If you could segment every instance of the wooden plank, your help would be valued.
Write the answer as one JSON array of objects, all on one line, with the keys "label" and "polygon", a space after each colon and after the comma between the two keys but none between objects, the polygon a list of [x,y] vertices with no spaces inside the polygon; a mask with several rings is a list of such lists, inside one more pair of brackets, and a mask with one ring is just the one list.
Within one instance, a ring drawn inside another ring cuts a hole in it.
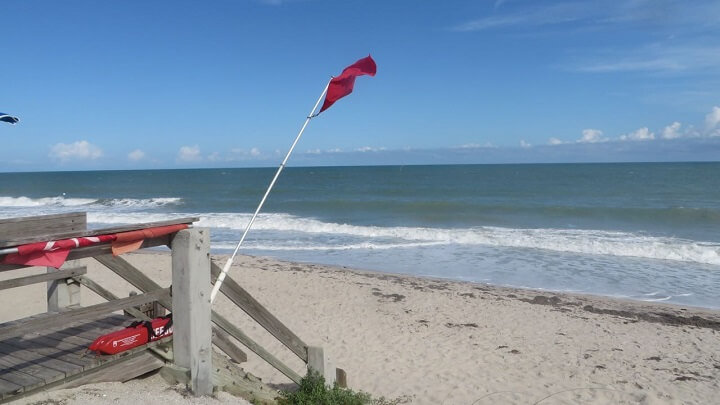
[{"label": "wooden plank", "polygon": [[[74,279],[101,297],[109,301],[116,300],[120,298],[116,296],[111,292],[92,280],[85,276],[78,276],[73,278]],[[142,320],[150,320],[150,318],[140,311],[134,308],[129,308],[124,310],[136,318]]]},{"label": "wooden plank", "polygon": [[[4,350],[11,353],[2,357],[7,360],[19,357],[22,367],[21,371],[26,374],[43,379],[46,384],[75,375],[98,366],[109,360],[113,360],[117,356],[104,356],[86,355],[88,340],[106,332],[108,328],[116,327],[117,322],[126,318],[114,316],[108,318],[106,322],[92,322],[63,330],[72,332],[73,334],[70,339],[63,339],[58,342],[49,335],[41,336],[26,336],[26,341],[19,341],[14,344],[25,348],[12,350]],[[6,345],[6,349],[12,349],[12,345]],[[72,329],[79,329],[84,331],[80,333]],[[89,335],[85,338],[81,336],[84,334]]]},{"label": "wooden plank", "polygon": [[[221,292],[282,343],[302,360],[307,363],[308,359],[307,346],[304,342],[280,321],[235,281],[229,277],[226,277],[220,289]],[[218,265],[211,263],[211,270],[214,283],[222,270]]]},{"label": "wooden plank", "polygon": [[71,388],[91,383],[110,382],[124,382],[158,369],[165,365],[165,362],[147,350],[140,350],[137,354],[121,357],[105,362],[100,366],[94,368],[85,373],[83,373],[65,383],[63,388]]},{"label": "wooden plank", "polygon": [[[69,308],[80,307],[81,293],[80,284],[71,278],[60,280],[52,280],[47,282],[47,308],[48,312],[57,312]],[[81,266],[79,262],[75,261],[66,261],[62,267],[67,269],[86,268],[86,266]],[[56,269],[47,266],[47,273],[55,273]]]},{"label": "wooden plank", "polygon": [[213,343],[221,350],[231,358],[234,362],[238,363],[242,363],[247,361],[247,354],[243,351],[236,345],[232,342],[230,334],[229,335],[221,329],[213,326]]},{"label": "wooden plank", "polygon": [[5,399],[22,392],[23,388],[21,385],[15,384],[0,378],[0,399]]},{"label": "wooden plank", "polygon": [[[9,339],[4,342],[7,347],[13,346],[18,350],[12,353],[16,357],[23,358],[27,360],[37,359],[37,356],[48,357],[61,360],[64,362],[74,364],[84,368],[93,365],[93,359],[90,357],[82,356],[87,346],[83,344],[69,343],[48,338],[41,335],[37,335],[24,339]],[[28,353],[32,353],[31,357]]]},{"label": "wooden plank", "polygon": [[[67,260],[74,260],[101,255],[107,255],[112,253],[110,244],[103,244],[99,245],[84,247],[72,250],[69,254]],[[169,245],[171,238],[170,234],[156,238],[146,239],[141,246],[141,249],[160,246],[165,246]],[[8,265],[2,264],[0,267],[0,271],[6,271],[19,269],[29,267],[33,266],[17,265]],[[0,258],[3,257],[1,254]]]},{"label": "wooden plank", "polygon": [[[217,389],[245,399],[255,404],[275,404],[278,395],[278,391],[263,383],[262,380],[246,372],[240,367],[224,356],[213,350],[213,380]],[[170,385],[185,384],[189,383],[189,371],[173,364],[167,364],[160,370],[160,374]],[[172,357],[172,351],[168,354]]]},{"label": "wooden plank", "polygon": [[26,364],[37,364],[43,367],[51,369],[64,374],[66,376],[82,371],[84,369],[84,365],[66,361],[63,359],[64,353],[56,352],[46,355],[30,348],[17,347],[12,344],[3,342],[0,346],[0,351],[4,356],[2,357],[11,356],[20,360]]},{"label": "wooden plank", "polygon": [[58,326],[65,325],[85,319],[92,319],[101,315],[136,306],[148,302],[154,301],[169,295],[169,289],[162,289],[143,294],[96,305],[71,310],[57,314],[47,314],[47,316],[34,318],[28,321],[8,326],[0,325],[0,340],[14,336],[19,336],[28,333]]},{"label": "wooden plank", "polygon": [[0,358],[0,378],[3,378],[4,375],[11,372],[19,371],[36,377],[42,379],[46,383],[58,380],[65,377],[64,373],[42,365],[32,362],[27,362],[10,355],[5,355]]},{"label": "wooden plank", "polygon": [[60,330],[65,333],[70,333],[74,344],[58,343],[58,331],[52,331],[47,335],[40,336],[26,335],[24,341],[16,338],[0,342],[0,353],[4,354],[0,358],[22,372],[41,379],[47,384],[75,375],[100,364],[106,359],[91,355],[85,356],[88,341],[127,320],[124,316],[113,315],[100,321],[88,322]]},{"label": "wooden plank", "polygon": [[[109,255],[98,255],[93,258],[143,292],[151,291],[161,288],[159,285],[122,257]],[[168,307],[172,307],[169,303]]]},{"label": "wooden plank", "polygon": [[2,379],[11,383],[21,386],[23,390],[27,389],[31,389],[43,386],[46,384],[44,380],[18,371],[9,371],[8,373],[4,374]]},{"label": "wooden plank", "polygon": [[[41,242],[77,237],[92,236],[117,233],[163,226],[181,224],[189,224],[199,221],[199,217],[186,217],[170,220],[133,224],[92,230],[82,229],[69,231],[51,232],[46,231],[42,234],[20,234],[23,235],[12,239],[3,235],[3,239],[0,243],[0,247],[7,247],[16,246],[28,243]],[[78,213],[84,215],[86,213]]]},{"label": "wooden plank", "polygon": [[23,239],[34,239],[41,235],[45,235],[49,233],[74,233],[86,231],[87,227],[87,217],[85,212],[76,212],[72,213],[57,214],[38,216],[0,219],[0,237],[3,239],[0,242],[0,247],[11,246],[12,240]]},{"label": "wooden plank", "polygon": [[7,339],[3,343],[17,348],[21,350],[27,350],[61,360],[87,368],[99,363],[87,349],[91,342],[99,336],[106,333],[116,326],[98,321],[93,322],[87,322],[64,329],[35,332],[24,335],[20,338]]},{"label": "wooden plank", "polygon": [[21,386],[25,389],[30,389],[41,386],[46,384],[46,381],[41,377],[33,375],[13,367],[8,358],[3,357],[0,361],[0,377],[4,380]]},{"label": "wooden plank", "polygon": [[348,387],[347,382],[347,375],[346,371],[340,368],[336,368],[336,380],[335,380],[337,384],[340,388],[346,388]]},{"label": "wooden plank", "polygon": [[82,275],[86,273],[86,269],[84,268],[77,268],[55,271],[43,274],[23,277],[0,281],[0,290],[24,286],[53,280],[57,280],[69,278]]},{"label": "wooden plank", "polygon": [[213,311],[212,315],[212,319],[214,323],[260,357],[286,376],[296,383],[300,384],[301,376],[276,358],[239,329],[222,316]]},{"label": "wooden plank", "polygon": [[141,350],[132,352],[123,357],[113,359],[95,367],[35,389],[9,395],[8,398],[14,400],[33,395],[41,391],[46,391],[54,389],[71,388],[90,383],[98,382],[117,381],[126,381],[161,367],[165,363],[147,350],[143,349]]},{"label": "wooden plank", "polygon": [[332,387],[334,385],[336,376],[336,369],[332,366],[331,361],[322,347],[314,346],[310,346],[308,349],[308,360],[307,365],[309,370],[314,370],[324,377],[325,383],[328,387]]},{"label": "wooden plank", "polygon": [[[154,290],[161,288],[158,284],[144,274],[138,269],[121,257],[109,255],[95,256],[96,260],[134,286],[143,292]],[[169,299],[159,299],[158,302],[167,309],[172,311],[172,306]],[[233,353],[237,350],[230,353],[226,352],[231,358],[235,357],[238,359],[247,358],[240,348],[236,348],[242,355]],[[216,336],[212,343],[217,344],[217,331],[222,332],[222,330],[214,326],[212,331],[216,332]],[[214,323],[215,317],[219,315],[212,311],[212,318]],[[217,346],[222,348],[222,342]]]},{"label": "wooden plank", "polygon": [[210,290],[210,260],[209,256],[210,240],[210,231],[206,228],[195,228],[178,231],[172,242],[172,279],[173,337],[174,364],[189,369],[191,374],[190,389],[195,396],[211,395],[213,390],[212,377],[212,348]]}]

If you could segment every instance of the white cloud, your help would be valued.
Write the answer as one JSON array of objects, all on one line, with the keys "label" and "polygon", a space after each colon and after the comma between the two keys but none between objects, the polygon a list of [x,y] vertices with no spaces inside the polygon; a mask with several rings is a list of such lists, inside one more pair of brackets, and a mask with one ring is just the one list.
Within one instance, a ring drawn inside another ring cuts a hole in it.
[{"label": "white cloud", "polygon": [[706,127],[708,131],[715,129],[720,123],[720,107],[714,106],[711,111],[711,112],[707,114],[705,119]]},{"label": "white cloud", "polygon": [[358,152],[375,152],[387,150],[386,149],[385,147],[374,147],[366,146],[364,147],[356,148],[355,151]]},{"label": "white cloud", "polygon": [[583,61],[569,65],[570,69],[582,72],[593,73],[638,72],[668,72],[677,73],[697,71],[713,71],[720,68],[720,47],[690,44],[669,45],[665,43],[653,43],[639,48],[608,50],[595,52],[595,55],[587,55]]},{"label": "white cloud", "polygon": [[673,139],[678,138],[683,136],[683,135],[680,131],[681,125],[683,125],[679,122],[676,121],[671,124],[667,126],[663,129],[662,136],[662,138],[667,139]]},{"label": "white cloud", "polygon": [[320,148],[316,149],[308,150],[305,152],[308,154],[313,154],[317,155],[321,154],[342,153],[342,149],[338,148],[333,148],[325,150],[319,149]]},{"label": "white cloud", "polygon": [[[688,7],[684,0],[662,0],[662,6],[658,5],[659,0],[595,1],[559,1],[550,3],[535,1],[520,2],[503,14],[499,9],[506,0],[495,0],[493,15],[483,17],[460,24],[452,28],[457,31],[471,31],[501,29],[534,30],[546,26],[555,26],[571,23],[582,26],[586,29],[612,30],[629,26],[643,25],[645,29],[654,31],[658,29],[665,31],[667,27],[711,30],[718,25],[717,16],[720,9],[716,0],[695,0],[692,7]],[[599,8],[597,3],[603,3]]]},{"label": "white cloud", "polygon": [[521,140],[520,142],[520,146],[523,148],[530,148],[532,145],[524,140]]},{"label": "white cloud", "polygon": [[[230,157],[229,160],[245,160],[253,158],[258,158],[262,156],[262,153],[260,149],[256,147],[254,147],[248,150],[241,148],[235,148],[231,149],[231,153],[235,156]],[[277,150],[275,154],[279,153]]]},{"label": "white cloud", "polygon": [[481,144],[473,143],[465,144],[460,146],[461,149],[466,149],[487,148],[497,148],[494,144],[490,142],[486,142],[485,144]]},{"label": "white cloud", "polygon": [[625,141],[639,141],[654,140],[655,136],[653,132],[650,131],[647,127],[643,127],[636,130],[628,134],[620,136],[620,140]]},{"label": "white cloud", "polygon": [[549,144],[552,145],[560,145],[566,143],[561,140],[557,138],[553,137],[551,137],[548,141]]},{"label": "white cloud", "polygon": [[193,162],[202,160],[198,144],[193,146],[182,146],[179,150],[177,158],[181,161],[186,162]]},{"label": "white cloud", "polygon": [[609,139],[603,137],[603,131],[596,129],[584,129],[582,132],[582,138],[577,141],[579,143],[591,143],[604,142]]},{"label": "white cloud", "polygon": [[144,158],[145,157],[145,153],[141,150],[140,149],[136,149],[128,154],[127,156],[129,160],[134,161],[138,161]]},{"label": "white cloud", "polygon": [[103,156],[103,151],[98,147],[84,140],[80,141],[77,141],[71,144],[58,143],[52,146],[49,157],[65,162],[65,161],[76,160],[93,160]]},{"label": "white cloud", "polygon": [[[452,30],[459,31],[475,31],[508,28],[516,28],[527,29],[533,27],[562,24],[586,19],[592,16],[595,12],[592,8],[581,4],[565,3],[558,3],[545,7],[537,7],[533,6],[518,12],[491,16],[470,21],[453,27]],[[503,3],[501,0],[500,4],[495,3],[499,6]]]}]

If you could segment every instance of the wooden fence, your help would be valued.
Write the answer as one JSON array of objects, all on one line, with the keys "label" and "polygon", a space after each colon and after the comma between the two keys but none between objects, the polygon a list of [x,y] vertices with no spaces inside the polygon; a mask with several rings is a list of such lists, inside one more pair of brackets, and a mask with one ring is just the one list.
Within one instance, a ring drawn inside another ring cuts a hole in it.
[{"label": "wooden fence", "polygon": [[[172,259],[172,290],[163,288],[124,258],[112,255],[108,244],[79,248],[70,252],[67,263],[59,270],[49,268],[47,273],[0,281],[0,290],[44,282],[48,283],[48,313],[0,325],[0,341],[82,321],[92,320],[122,310],[134,318],[145,320],[152,316],[137,307],[146,303],[173,311],[172,360],[175,366],[187,371],[189,388],[197,395],[207,395],[213,391],[213,344],[238,364],[247,360],[245,352],[233,342],[232,337],[297,384],[302,376],[281,361],[226,318],[210,307],[210,288],[221,270],[210,258],[210,229],[193,227],[173,234],[147,239],[142,243],[142,247],[170,246]],[[75,237],[108,234],[174,224],[191,224],[199,218],[184,218],[168,221],[139,224],[95,230],[86,230],[86,217],[83,212],[39,217],[6,219],[0,219],[0,248],[28,243]],[[323,374],[329,384],[346,381],[344,371],[332,367],[322,348],[308,345],[263,306],[235,281],[228,276],[219,291],[272,335],[307,365]],[[86,268],[77,259],[92,258],[139,290],[140,294],[122,298],[88,277]],[[80,305],[80,289],[82,285],[108,301],[103,303],[84,307]],[[18,269],[24,266],[0,264],[0,271]]]}]

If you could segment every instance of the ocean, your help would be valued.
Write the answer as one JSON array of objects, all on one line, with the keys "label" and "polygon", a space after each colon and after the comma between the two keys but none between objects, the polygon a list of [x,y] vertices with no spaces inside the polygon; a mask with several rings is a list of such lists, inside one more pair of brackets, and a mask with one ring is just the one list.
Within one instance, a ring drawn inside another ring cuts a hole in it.
[{"label": "ocean", "polygon": [[[551,291],[585,293],[720,309],[720,163],[623,163],[613,164],[463,165],[286,168],[239,252],[297,261]],[[213,253],[231,253],[277,168],[57,172],[0,174],[0,218],[86,210],[91,228],[192,216],[201,217],[198,226],[210,227]]]}]

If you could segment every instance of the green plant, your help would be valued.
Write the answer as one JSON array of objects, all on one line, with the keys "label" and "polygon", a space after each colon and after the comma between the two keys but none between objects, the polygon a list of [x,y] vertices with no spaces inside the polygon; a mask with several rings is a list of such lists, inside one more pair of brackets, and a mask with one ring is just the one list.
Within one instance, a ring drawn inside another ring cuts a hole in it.
[{"label": "green plant", "polygon": [[354,392],[353,390],[339,387],[336,383],[331,389],[326,386],[324,377],[316,372],[309,372],[301,381],[298,391],[292,392],[282,391],[278,400],[278,405],[368,405],[373,403],[371,396],[363,392]]}]

